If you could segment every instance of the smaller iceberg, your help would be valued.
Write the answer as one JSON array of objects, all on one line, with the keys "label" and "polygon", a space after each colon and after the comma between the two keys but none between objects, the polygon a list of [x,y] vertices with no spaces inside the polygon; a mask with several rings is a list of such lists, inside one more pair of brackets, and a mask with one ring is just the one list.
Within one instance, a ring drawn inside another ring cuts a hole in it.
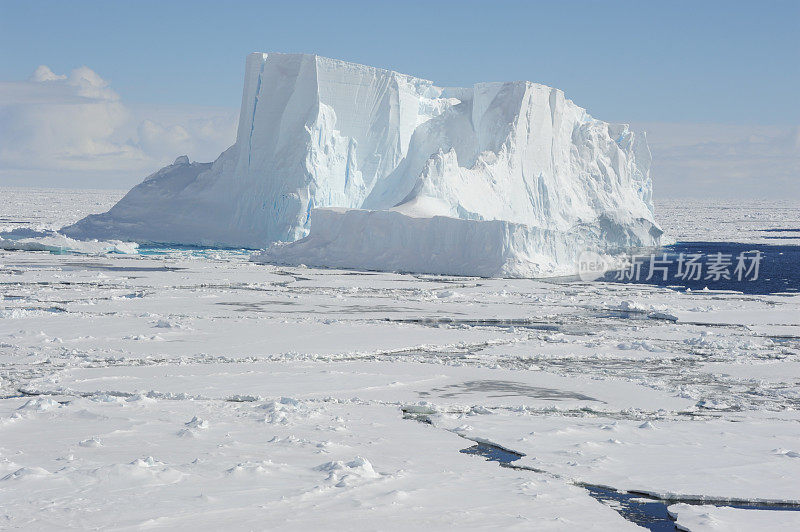
[{"label": "smaller iceberg", "polygon": [[77,240],[54,231],[35,231],[27,229],[16,229],[8,232],[0,232],[0,249],[11,251],[15,250],[34,251],[47,251],[53,253],[70,253],[96,255],[109,253],[132,254],[138,253],[138,244],[134,242],[127,242],[116,240],[105,241],[97,240]]}]

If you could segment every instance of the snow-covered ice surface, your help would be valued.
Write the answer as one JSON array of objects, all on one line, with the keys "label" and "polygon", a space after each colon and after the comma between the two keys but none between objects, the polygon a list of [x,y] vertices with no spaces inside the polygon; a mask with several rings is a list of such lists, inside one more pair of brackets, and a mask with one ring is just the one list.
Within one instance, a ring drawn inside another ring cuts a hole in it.
[{"label": "snow-covered ice surface", "polygon": [[751,510],[709,506],[696,506],[680,503],[669,507],[670,513],[676,517],[676,525],[681,530],[689,530],[693,532],[720,531],[732,532],[769,531],[773,532],[780,531],[790,532],[800,530],[800,512],[789,512],[765,510]]},{"label": "snow-covered ice surface", "polygon": [[554,88],[526,81],[482,83],[466,88],[442,88],[428,81],[392,71],[306,54],[254,53],[247,57],[237,141],[213,163],[192,162],[185,156],[148,177],[106,213],[92,215],[62,229],[68,237],[259,249],[281,242],[260,255],[260,261],[296,265],[514,277],[575,273],[578,254],[588,249],[609,254],[658,244],[661,231],[653,218],[651,156],[643,134],[636,134],[626,125],[598,121]]},{"label": "snow-covered ice surface", "polygon": [[54,231],[66,225],[74,223],[87,215],[102,212],[111,207],[124,196],[125,191],[109,190],[37,188],[9,187],[0,187],[0,233],[20,229],[29,229],[35,231]]},{"label": "snow-covered ice surface", "polygon": [[682,198],[656,200],[656,217],[665,232],[662,239],[665,243],[677,241],[732,242],[777,245],[800,245],[800,211],[795,200],[769,201],[755,199],[718,201],[710,202],[697,199]]},{"label": "snow-covered ice surface", "polygon": [[89,254],[120,253],[135,253],[138,247],[136,243],[117,240],[75,240],[56,231],[67,224],[73,223],[86,214],[92,214],[107,208],[122,197],[123,192],[110,190],[86,190],[40,189],[0,187],[0,249],[37,251],[70,252]]},{"label": "snow-covered ice surface", "polygon": [[[582,485],[606,486],[668,499],[680,525],[693,530],[776,527],[795,529],[799,512],[719,509],[723,501],[800,503],[800,296],[675,291],[651,286],[358,272],[255,264],[236,250],[141,247],[138,254],[83,255],[0,250],[0,523],[8,528],[91,528],[310,529],[506,528],[623,530],[636,528],[610,504],[598,502]],[[483,441],[523,454],[511,469],[459,451]],[[43,213],[53,191],[21,193]],[[66,216],[55,212],[15,223],[56,224]],[[83,215],[105,206],[86,204]]]}]

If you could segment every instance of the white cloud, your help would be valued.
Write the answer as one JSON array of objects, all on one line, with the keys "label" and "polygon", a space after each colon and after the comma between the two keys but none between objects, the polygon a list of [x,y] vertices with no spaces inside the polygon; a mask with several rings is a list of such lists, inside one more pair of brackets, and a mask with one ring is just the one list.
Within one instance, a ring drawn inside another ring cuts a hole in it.
[{"label": "white cloud", "polygon": [[654,180],[654,196],[659,197],[761,198],[776,199],[800,198],[800,127],[708,124],[652,123],[635,125],[647,131],[653,158],[652,176]]},{"label": "white cloud", "polygon": [[139,181],[148,174],[184,154],[195,160],[207,161],[214,159],[235,140],[237,110],[224,108],[176,107],[165,109],[159,106],[125,105],[104,79],[88,67],[75,68],[69,75],[58,75],[42,64],[26,81],[0,82],[0,179],[3,183],[16,185],[101,186],[125,188]]},{"label": "white cloud", "polygon": [[66,79],[68,77],[65,75],[56,75],[50,68],[45,65],[40,65],[36,69],[32,75],[29,79],[34,82],[40,82],[62,80]]}]

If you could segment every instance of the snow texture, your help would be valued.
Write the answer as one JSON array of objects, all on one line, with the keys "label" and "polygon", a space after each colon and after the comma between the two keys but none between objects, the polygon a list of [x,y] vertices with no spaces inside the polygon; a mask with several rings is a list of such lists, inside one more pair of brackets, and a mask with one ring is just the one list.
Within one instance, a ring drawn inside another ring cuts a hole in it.
[{"label": "snow texture", "polygon": [[669,512],[676,520],[676,529],[681,530],[688,530],[695,532],[715,531],[724,530],[730,532],[741,532],[759,530],[768,530],[772,532],[793,531],[800,529],[800,512],[794,511],[780,511],[739,509],[727,507],[705,506],[696,506],[680,503],[669,507]]},{"label": "snow texture", "polygon": [[213,163],[192,163],[185,156],[144,180],[107,213],[91,216],[61,230],[72,238],[93,238],[254,248],[311,237],[296,246],[274,246],[259,258],[266,261],[462,274],[520,276],[550,272],[574,263],[578,253],[586,249],[609,251],[658,244],[661,231],[653,219],[650,155],[643,135],[635,135],[626,125],[597,121],[557,89],[529,82],[479,83],[470,88],[440,88],[429,81],[389,71],[306,54],[255,53],[248,55],[237,141]]}]

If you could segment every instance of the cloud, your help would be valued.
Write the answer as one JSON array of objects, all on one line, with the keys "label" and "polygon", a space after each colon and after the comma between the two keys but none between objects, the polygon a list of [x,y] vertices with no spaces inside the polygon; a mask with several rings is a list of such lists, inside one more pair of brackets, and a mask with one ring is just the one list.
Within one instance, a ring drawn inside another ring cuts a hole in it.
[{"label": "cloud", "polygon": [[148,174],[184,154],[195,160],[213,160],[235,140],[237,114],[234,109],[198,107],[172,107],[125,105],[119,96],[99,74],[84,66],[73,70],[67,75],[59,75],[43,64],[26,81],[0,82],[0,176],[4,183],[21,185],[30,184],[69,186],[103,186],[125,188],[139,181]]},{"label": "cloud", "polygon": [[41,82],[63,80],[68,78],[64,75],[56,75],[50,68],[45,65],[39,65],[29,79],[34,82]]},{"label": "cloud", "polygon": [[119,101],[119,96],[109,88],[106,82],[90,69],[83,67],[73,70],[69,76],[57,76],[47,67],[40,65],[28,81],[0,84],[0,163],[12,167],[62,168],[76,170],[97,167],[104,169],[114,168],[111,160],[141,161],[145,157],[135,146],[115,143],[111,139],[112,134],[130,119],[129,113]]},{"label": "cloud", "polygon": [[172,162],[177,155],[188,154],[192,159],[207,161],[216,159],[222,151],[232,145],[235,140],[238,112],[233,109],[203,108],[194,108],[186,110],[159,108],[155,106],[133,106],[134,113],[143,118],[138,124],[136,134],[138,147],[151,156]]},{"label": "cloud", "polygon": [[654,182],[654,196],[661,197],[757,198],[778,199],[800,198],[800,127],[708,124],[650,123],[635,126],[646,131],[653,156],[653,166],[651,172]]}]

